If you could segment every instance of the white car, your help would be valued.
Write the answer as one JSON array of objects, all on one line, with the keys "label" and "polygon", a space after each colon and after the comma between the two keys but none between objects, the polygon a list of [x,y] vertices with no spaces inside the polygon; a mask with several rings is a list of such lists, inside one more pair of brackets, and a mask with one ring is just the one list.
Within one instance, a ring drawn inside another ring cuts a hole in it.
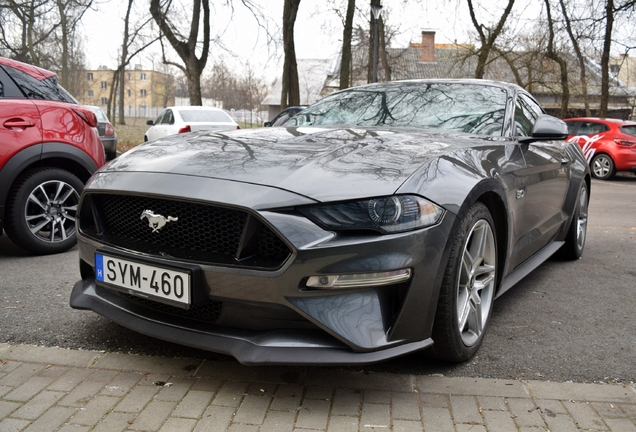
[{"label": "white car", "polygon": [[240,129],[239,125],[222,109],[203,106],[178,106],[174,107],[167,107],[158,117],[155,121],[149,120],[146,123],[151,126],[146,132],[144,137],[144,141],[152,140],[164,137],[170,135],[179,134],[203,130],[231,130]]}]

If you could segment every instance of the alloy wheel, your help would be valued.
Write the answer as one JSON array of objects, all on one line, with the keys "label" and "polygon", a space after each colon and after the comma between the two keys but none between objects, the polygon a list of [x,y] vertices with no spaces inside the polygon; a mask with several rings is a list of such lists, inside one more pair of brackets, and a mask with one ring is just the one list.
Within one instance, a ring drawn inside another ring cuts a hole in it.
[{"label": "alloy wheel", "polygon": [[66,240],[75,233],[77,209],[80,197],[76,189],[66,182],[60,180],[45,181],[31,191],[25,204],[24,216],[28,229],[38,240],[48,243],[58,243]]}]

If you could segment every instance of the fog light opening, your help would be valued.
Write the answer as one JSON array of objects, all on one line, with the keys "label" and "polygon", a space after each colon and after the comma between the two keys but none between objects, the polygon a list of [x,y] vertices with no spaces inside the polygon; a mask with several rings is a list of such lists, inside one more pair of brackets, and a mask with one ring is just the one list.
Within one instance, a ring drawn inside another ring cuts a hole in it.
[{"label": "fog light opening", "polygon": [[352,288],[389,285],[404,282],[410,279],[412,274],[412,269],[408,268],[393,271],[370,273],[338,275],[332,275],[312,276],[308,278],[306,286],[311,288],[322,289]]}]

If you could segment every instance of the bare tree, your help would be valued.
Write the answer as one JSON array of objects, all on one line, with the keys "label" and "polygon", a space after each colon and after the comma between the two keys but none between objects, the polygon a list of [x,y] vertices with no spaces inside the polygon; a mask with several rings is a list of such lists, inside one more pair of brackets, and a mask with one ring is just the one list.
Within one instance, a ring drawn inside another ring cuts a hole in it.
[{"label": "bare tree", "polygon": [[492,28],[486,27],[485,25],[478,22],[475,12],[475,8],[472,0],[467,0],[471,20],[478,34],[480,42],[480,46],[477,50],[477,64],[475,72],[475,77],[480,79],[484,77],[490,54],[494,47],[497,39],[501,33],[514,5],[514,0],[509,0],[504,11],[496,25]]},{"label": "bare tree", "polygon": [[586,116],[591,116],[588,90],[587,85],[587,80],[585,60],[581,48],[578,37],[574,33],[571,19],[566,8],[564,0],[559,0],[560,5],[566,29],[567,32],[575,52],[579,64],[581,87],[581,92],[583,97]]},{"label": "bare tree", "polygon": [[558,52],[555,48],[555,42],[554,21],[552,17],[551,8],[549,0],[544,0],[547,15],[548,27],[548,44],[546,53],[546,57],[554,61],[559,65],[561,90],[561,97],[560,118],[566,118],[567,116],[570,92],[569,88],[567,64],[563,57]]},{"label": "bare tree", "polygon": [[300,0],[284,0],[283,23],[283,36],[284,62],[282,79],[281,108],[284,109],[291,106],[300,104],[300,94],[297,63],[295,51],[294,36],[294,27],[300,2]]},{"label": "bare tree", "polygon": [[[172,0],[151,0],[150,5],[150,11],[162,34],[168,41],[182,61],[183,65],[168,61],[164,55],[164,63],[170,64],[182,70],[188,81],[188,91],[191,105],[202,105],[201,86],[201,76],[207,62],[210,45],[210,13],[209,0],[193,0],[190,31],[187,37],[181,37],[181,33],[177,27],[168,17]],[[201,22],[203,23],[203,39],[199,58],[196,52],[198,43],[199,29]],[[203,16],[200,15],[203,8]]]},{"label": "bare tree", "polygon": [[355,0],[348,0],[346,15],[344,22],[343,37],[340,70],[340,75],[339,88],[343,89],[347,88],[351,85],[350,80],[350,76],[352,56],[352,41],[353,21],[355,9]]}]

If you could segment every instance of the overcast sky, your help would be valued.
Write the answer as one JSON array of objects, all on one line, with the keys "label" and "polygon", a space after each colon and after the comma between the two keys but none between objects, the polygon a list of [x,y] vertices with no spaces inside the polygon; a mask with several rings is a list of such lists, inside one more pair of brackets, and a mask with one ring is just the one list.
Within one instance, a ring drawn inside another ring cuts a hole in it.
[{"label": "overcast sky", "polygon": [[[248,61],[268,79],[275,77],[280,67],[282,48],[267,44],[267,37],[250,12],[237,2],[232,18],[226,8],[213,11],[213,34],[223,30],[222,43],[235,54],[235,58],[218,48],[212,45],[210,65],[215,57],[223,56],[227,62],[239,67],[240,63]],[[384,1],[385,9],[389,11],[388,24],[400,26],[401,35],[393,46],[407,46],[410,41],[419,41],[421,29],[435,30],[437,43],[448,43],[454,41],[467,42],[467,34],[462,16],[467,15],[466,5],[457,6],[457,2],[447,2],[440,7],[437,2],[412,1],[405,7],[400,0]],[[298,58],[330,58],[339,52],[342,34],[341,22],[334,12],[326,9],[324,0],[303,0],[300,5],[295,31],[296,54]],[[87,36],[86,47],[88,66],[93,69],[103,65],[109,68],[115,68],[118,51],[121,44],[125,1],[111,0],[97,5],[97,10],[88,11],[82,25]],[[274,25],[270,28],[274,32],[282,17],[282,0],[261,2],[266,5],[263,11]],[[152,69],[152,62],[161,62],[158,45],[154,50],[140,56],[135,63],[141,63],[144,68]],[[365,1],[361,8],[368,11],[369,7]]]}]

